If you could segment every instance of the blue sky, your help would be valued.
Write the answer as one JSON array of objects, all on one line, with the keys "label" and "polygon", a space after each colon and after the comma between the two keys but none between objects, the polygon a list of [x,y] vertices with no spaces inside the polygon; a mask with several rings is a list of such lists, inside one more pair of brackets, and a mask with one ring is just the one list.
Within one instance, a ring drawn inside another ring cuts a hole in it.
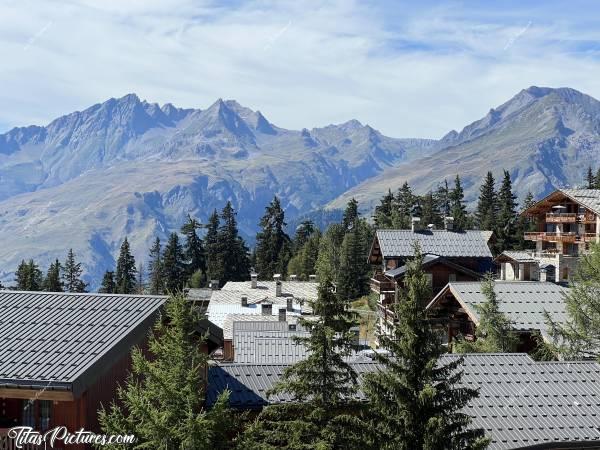
[{"label": "blue sky", "polygon": [[272,1],[132,0],[74,0],[62,1],[0,0],[2,9],[0,16],[0,132],[14,126],[46,123],[63,114],[132,92],[151,102],[171,102],[178,106],[204,108],[219,98],[231,98],[260,111],[276,125],[291,128],[322,126],[355,118],[393,137],[440,137],[451,129],[460,129],[530,85],[572,87],[600,99],[600,5],[595,2],[508,1],[486,2],[363,2]]}]

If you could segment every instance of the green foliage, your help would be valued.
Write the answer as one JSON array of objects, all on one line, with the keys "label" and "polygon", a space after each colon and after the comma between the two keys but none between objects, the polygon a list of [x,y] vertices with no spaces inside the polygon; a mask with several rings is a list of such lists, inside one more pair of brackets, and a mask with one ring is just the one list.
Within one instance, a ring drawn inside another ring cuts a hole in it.
[{"label": "green foliage", "polygon": [[43,283],[43,287],[45,291],[50,292],[63,292],[63,285],[61,279],[61,271],[62,267],[57,258],[49,267],[48,271]]},{"label": "green foliage", "polygon": [[178,234],[174,232],[170,234],[170,235],[164,250],[162,264],[163,268],[162,273],[163,273],[166,292],[173,293],[177,293],[183,289],[185,282],[185,272],[183,248],[180,242]]},{"label": "green foliage", "polygon": [[293,246],[296,253],[302,249],[310,237],[318,230],[312,220],[304,220],[298,225],[293,241]]},{"label": "green foliage", "polygon": [[457,231],[462,231],[468,229],[470,224],[468,213],[464,201],[464,192],[459,175],[457,173],[455,180],[454,187],[450,193],[449,197],[451,208],[451,215],[454,219],[453,227]]},{"label": "green foliage", "polygon": [[[117,402],[99,411],[99,422],[104,433],[111,434],[133,434],[137,437],[136,448],[163,450],[180,449],[193,450],[230,448],[229,436],[237,424],[234,416],[228,409],[228,392],[223,393],[211,410],[204,409],[204,378],[208,357],[201,349],[201,339],[196,332],[197,315],[192,305],[181,296],[170,298],[166,305],[164,320],[158,320],[149,339],[149,357],[137,347],[132,352],[132,371],[125,385],[117,390]],[[115,449],[126,450],[127,446],[110,446]]]},{"label": "green foliage", "polygon": [[342,241],[340,256],[340,268],[336,282],[338,294],[345,299],[355,299],[369,292],[369,277],[371,269],[368,263],[367,258],[373,234],[368,224],[362,219],[356,219],[354,227],[346,233]]},{"label": "green foliage", "polygon": [[475,216],[476,218],[479,229],[484,230],[494,230],[496,225],[496,221],[498,210],[498,204],[497,195],[495,189],[495,181],[492,172],[488,172],[484,181],[480,189],[480,194]]},{"label": "green foliage", "polygon": [[600,359],[600,243],[591,243],[590,252],[581,257],[578,267],[574,274],[570,290],[565,297],[566,308],[568,319],[565,323],[556,323],[550,315],[546,313],[546,320],[549,326],[554,351],[559,354],[565,359],[577,359],[593,357]]},{"label": "green foliage", "polygon": [[[249,279],[250,267],[249,250],[244,241],[239,235],[236,218],[236,213],[229,201],[221,212],[221,224],[218,231],[217,238],[217,244],[218,254],[216,258],[220,266],[217,271],[223,275],[219,278],[210,278],[213,279],[219,279],[223,284],[227,281],[243,281]],[[209,222],[209,228],[212,223]]]},{"label": "green foliage", "polygon": [[519,223],[516,210],[517,208],[516,196],[512,193],[512,184],[509,172],[505,170],[501,187],[498,193],[498,211],[497,222],[495,225],[497,252],[501,253],[502,251],[516,248],[519,238],[522,234],[519,228]]},{"label": "green foliage", "polygon": [[431,190],[425,195],[419,198],[421,212],[420,214],[421,222],[425,225],[433,224],[435,228],[439,228],[443,227],[443,218],[440,212],[438,203]]},{"label": "green foliage", "polygon": [[149,279],[149,290],[151,295],[158,295],[163,293],[165,288],[164,270],[161,243],[160,238],[156,237],[149,253],[148,273]]},{"label": "green foliage", "polygon": [[414,214],[418,199],[413,193],[407,181],[404,183],[401,188],[399,188],[395,198],[393,201],[393,210],[391,214],[391,227],[397,229],[409,229],[411,226],[411,219]]},{"label": "green foliage", "polygon": [[480,353],[515,352],[518,342],[518,337],[514,331],[514,327],[508,318],[500,311],[498,299],[494,289],[494,282],[493,277],[490,273],[484,280],[481,285],[482,292],[487,300],[480,305],[475,305],[479,318],[479,323],[476,329],[475,337],[475,341],[468,341],[463,338],[458,337],[452,345],[454,353]]},{"label": "green foliage", "polygon": [[201,223],[196,219],[188,215],[188,221],[182,226],[181,231],[185,238],[183,249],[185,260],[185,274],[188,279],[197,272],[204,273],[206,272],[206,258],[204,245],[197,233],[198,229],[202,228]]},{"label": "green foliage", "polygon": [[296,241],[295,246],[299,249],[295,255],[289,260],[287,272],[289,274],[297,274],[300,280],[308,280],[310,275],[316,273],[316,264],[319,252],[319,247],[321,238],[321,234],[319,230],[315,230],[305,241],[301,247],[297,247],[299,241]]},{"label": "green foliage", "polygon": [[427,278],[422,270],[422,257],[419,247],[415,246],[415,258],[409,262],[405,279],[406,287],[397,306],[398,322],[393,335],[380,336],[381,346],[389,351],[389,355],[378,353],[377,358],[386,369],[365,375],[363,389],[370,403],[367,409],[368,435],[373,448],[401,450],[426,449],[476,449],[485,448],[489,442],[484,436],[483,430],[470,428],[471,419],[462,409],[479,394],[476,390],[460,386],[462,375],[460,358],[442,364],[440,358],[445,351],[427,320],[422,306],[430,297],[430,289]]},{"label": "green foliage", "polygon": [[394,228],[392,216],[393,215],[395,198],[391,190],[388,190],[388,193],[380,200],[380,204],[375,207],[374,216],[374,222],[377,228],[379,229]]},{"label": "green foliage", "polygon": [[207,275],[207,280],[223,280],[223,267],[221,259],[221,254],[219,246],[219,235],[218,237],[220,223],[219,219],[219,215],[216,209],[215,209],[208,219],[207,230],[204,241],[204,247],[206,251]]},{"label": "green foliage", "polygon": [[63,266],[63,270],[62,274],[64,290],[67,292],[85,292],[87,286],[85,282],[80,278],[83,271],[81,263],[76,262],[76,261],[73,249],[70,249],[65,262]]},{"label": "green foliage", "polygon": [[325,232],[319,243],[319,250],[316,265],[316,273],[319,279],[323,280],[327,279],[335,281],[339,279],[339,275],[341,262],[341,248],[345,234],[345,230],[342,224],[332,224]]},{"label": "green foliage", "polygon": [[110,294],[116,292],[116,288],[115,275],[113,271],[106,271],[103,278],[100,289],[99,288],[99,293],[105,293]]},{"label": "green foliage", "polygon": [[291,240],[284,230],[286,225],[284,212],[281,206],[279,199],[275,196],[273,200],[265,209],[265,214],[261,219],[259,224],[261,229],[256,236],[256,269],[260,279],[271,279],[276,272],[285,277],[288,263],[291,258],[292,248]]},{"label": "green foliage", "polygon": [[281,379],[270,394],[287,393],[293,398],[294,404],[267,406],[245,432],[239,448],[256,449],[329,449],[351,447],[348,441],[354,434],[358,420],[342,412],[351,402],[357,388],[357,374],[345,360],[351,351],[353,335],[350,330],[355,324],[355,317],[348,309],[348,303],[340,299],[333,291],[333,284],[328,280],[323,280],[320,285],[318,298],[312,305],[317,318],[313,320],[299,319],[300,323],[310,331],[310,337],[296,337],[297,342],[307,347],[308,357],[289,367],[284,372]]},{"label": "green foliage", "polygon": [[188,281],[188,284],[190,288],[200,288],[204,285],[205,281],[205,277],[202,271],[198,270],[199,271],[194,272]]},{"label": "green foliage", "polygon": [[19,265],[15,274],[16,288],[17,290],[28,291],[41,291],[43,284],[43,275],[37,264],[31,258],[27,263],[24,259]]},{"label": "green foliage", "polygon": [[348,203],[343,216],[342,223],[343,227],[347,230],[351,230],[355,226],[356,222],[359,218],[358,203],[353,197]]},{"label": "green foliage", "polygon": [[587,185],[587,189],[594,189],[595,187],[595,178],[591,166],[589,166],[588,169],[586,179]]},{"label": "green foliage", "polygon": [[131,294],[135,293],[136,285],[136,274],[137,272],[135,260],[131,253],[129,243],[126,236],[121,246],[117,264],[115,279],[115,293],[122,294]]}]

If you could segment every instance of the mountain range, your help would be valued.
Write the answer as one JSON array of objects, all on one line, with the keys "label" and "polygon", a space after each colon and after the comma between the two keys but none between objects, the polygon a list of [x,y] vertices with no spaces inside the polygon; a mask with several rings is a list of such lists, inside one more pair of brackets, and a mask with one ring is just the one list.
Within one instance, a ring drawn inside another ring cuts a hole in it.
[{"label": "mountain range", "polygon": [[205,221],[210,213],[230,200],[237,211],[241,233],[251,239],[267,203],[278,194],[289,222],[323,208],[343,208],[348,199],[356,197],[363,211],[368,213],[387,189],[395,190],[407,179],[418,193],[432,189],[445,178],[451,181],[460,172],[470,202],[475,198],[482,176],[490,169],[499,177],[503,168],[510,171],[521,199],[529,191],[539,196],[555,187],[579,184],[588,165],[597,166],[600,146],[600,102],[569,87],[557,89],[530,87],[459,132],[452,131],[440,139],[402,139],[389,137],[355,120],[313,129],[289,130],[276,126],[259,111],[254,111],[231,100],[218,100],[206,109],[182,109],[169,104],[147,103],[132,93],[56,119],[46,126],[17,127],[0,136],[0,278],[11,283],[14,271],[21,259],[33,258],[44,268],[55,258],[63,259],[67,249],[71,246],[85,266],[87,280],[94,289],[104,270],[113,267],[121,240],[128,235],[137,261],[144,261],[151,239],[178,229],[189,214]]}]

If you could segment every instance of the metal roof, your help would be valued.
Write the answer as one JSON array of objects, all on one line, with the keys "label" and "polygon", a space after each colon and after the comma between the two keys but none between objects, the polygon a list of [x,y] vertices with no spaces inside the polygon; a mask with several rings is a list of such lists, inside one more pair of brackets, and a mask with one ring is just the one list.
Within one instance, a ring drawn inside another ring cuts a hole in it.
[{"label": "metal roof", "polygon": [[[497,295],[500,310],[510,319],[517,330],[540,330],[545,336],[547,328],[544,311],[548,312],[556,322],[561,323],[567,321],[567,315],[564,296],[569,292],[569,288],[550,282],[522,281],[495,281],[494,290]],[[448,287],[455,297],[474,319],[477,324],[479,321],[479,316],[475,306],[484,303],[486,299],[482,291],[480,282],[453,282],[448,284]],[[438,298],[443,297],[446,288],[433,299],[428,308],[435,304]]]},{"label": "metal roof", "polygon": [[600,214],[600,189],[560,189],[559,191],[563,193],[570,198],[585,207],[597,214]]},{"label": "metal roof", "polygon": [[[306,346],[294,340],[294,336],[311,336],[307,331],[290,331],[287,322],[275,322],[278,326],[268,329],[274,322],[234,322],[233,343],[235,351],[233,360],[237,363],[270,364],[277,364],[293,362],[306,358],[307,354]],[[247,328],[246,325],[250,325],[252,329],[237,329],[240,328]],[[264,329],[255,329],[260,327]]]},{"label": "metal roof", "polygon": [[505,251],[496,258],[497,260],[506,259],[512,260],[516,262],[525,263],[536,263],[538,262],[530,253],[522,251]]},{"label": "metal roof", "polygon": [[166,297],[156,296],[30,292],[0,291],[0,387],[32,389],[57,389],[71,391],[77,396],[105,369],[125,354],[146,335]]},{"label": "metal roof", "polygon": [[279,320],[278,313],[270,315],[229,314],[226,316],[222,326],[223,332],[223,338],[226,340],[232,340],[234,336],[234,329],[237,323],[238,329],[242,323],[251,323],[256,324],[255,329],[261,328],[274,330],[283,327],[288,328],[290,324],[296,324],[299,314],[293,315],[288,315],[286,311],[286,322],[280,322]]},{"label": "metal roof", "polygon": [[[466,354],[464,358],[464,369],[463,385],[480,389],[480,396],[469,403],[467,411],[473,418],[473,428],[483,428],[492,439],[489,449],[498,450],[538,446],[545,448],[556,443],[595,442],[600,440],[600,365],[595,362],[534,362],[527,354]],[[210,367],[207,401],[210,406],[215,402],[217,395],[227,389],[231,391],[230,402],[233,407],[247,409],[257,409],[269,403],[291,402],[293,398],[283,393],[267,399],[266,393],[280,378],[287,364],[237,364],[233,363]],[[359,374],[380,369],[380,365],[372,363],[352,363]],[[453,359],[458,355],[444,355],[441,361]]]},{"label": "metal roof", "polygon": [[[281,281],[282,293],[282,297],[287,297],[291,296],[299,299],[316,300],[318,296],[318,282],[304,281]],[[266,295],[270,297],[275,297],[275,281],[264,281],[258,280],[256,288],[251,288],[251,281],[235,282],[229,281],[222,287],[221,291],[236,291],[245,295],[250,295],[255,294]]]},{"label": "metal roof", "polygon": [[460,232],[447,230],[377,230],[376,235],[382,254],[384,258],[400,258],[413,256],[413,247],[415,242],[419,242],[422,253],[449,257],[482,257],[491,258],[492,254],[487,243],[493,233],[489,231],[469,230]]},{"label": "metal roof", "polygon": [[[253,320],[261,320],[261,316],[265,320],[278,320],[279,308],[285,308],[285,305],[277,304],[273,304],[271,313],[272,319],[267,316],[262,314],[262,304],[248,304],[248,306],[243,306],[240,304],[217,304],[210,302],[206,313],[209,321],[222,328],[224,332],[224,339],[229,339],[232,333],[224,328],[229,315],[237,316],[237,320],[245,320],[240,318],[242,316],[251,316]],[[286,311],[286,317],[297,316],[301,315],[301,310],[299,305],[294,305],[294,312]],[[229,323],[233,319],[229,319]]]},{"label": "metal roof", "polygon": [[286,296],[276,296],[272,293],[257,289],[250,289],[246,291],[230,290],[219,290],[213,291],[209,305],[225,304],[234,305],[241,305],[241,299],[244,295],[247,299],[248,305],[258,305],[264,303],[269,303],[273,304],[273,308],[286,307],[288,299],[292,298],[294,310],[306,314],[312,314],[312,309],[308,300],[303,298]]},{"label": "metal roof", "polygon": [[[407,271],[408,267],[406,264],[401,266],[387,271],[386,270],[385,275],[389,277],[396,278],[402,275]],[[426,254],[423,258],[422,266],[425,266],[441,258],[440,256],[435,255]]]}]

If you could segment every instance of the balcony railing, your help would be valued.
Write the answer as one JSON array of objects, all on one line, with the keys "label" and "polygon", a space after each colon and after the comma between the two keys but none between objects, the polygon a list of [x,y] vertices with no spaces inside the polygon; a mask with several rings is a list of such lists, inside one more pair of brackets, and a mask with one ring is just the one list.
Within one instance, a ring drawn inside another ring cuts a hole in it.
[{"label": "balcony railing", "polygon": [[561,233],[551,232],[525,232],[524,235],[525,240],[536,241],[564,242],[568,243],[572,243],[576,242],[577,238],[577,234],[573,232],[565,232]]},{"label": "balcony railing", "polygon": [[[8,433],[9,429],[4,428],[0,428],[0,450],[18,450],[14,440],[8,437]],[[43,449],[45,446],[39,446],[31,444],[23,444],[20,448],[20,450],[36,450]]]},{"label": "balcony railing", "polygon": [[384,275],[380,273],[376,274],[371,278],[370,283],[371,290],[377,293],[391,292],[395,292],[395,282],[384,276]]},{"label": "balcony railing", "polygon": [[577,223],[577,213],[546,213],[546,222],[551,223]]}]

